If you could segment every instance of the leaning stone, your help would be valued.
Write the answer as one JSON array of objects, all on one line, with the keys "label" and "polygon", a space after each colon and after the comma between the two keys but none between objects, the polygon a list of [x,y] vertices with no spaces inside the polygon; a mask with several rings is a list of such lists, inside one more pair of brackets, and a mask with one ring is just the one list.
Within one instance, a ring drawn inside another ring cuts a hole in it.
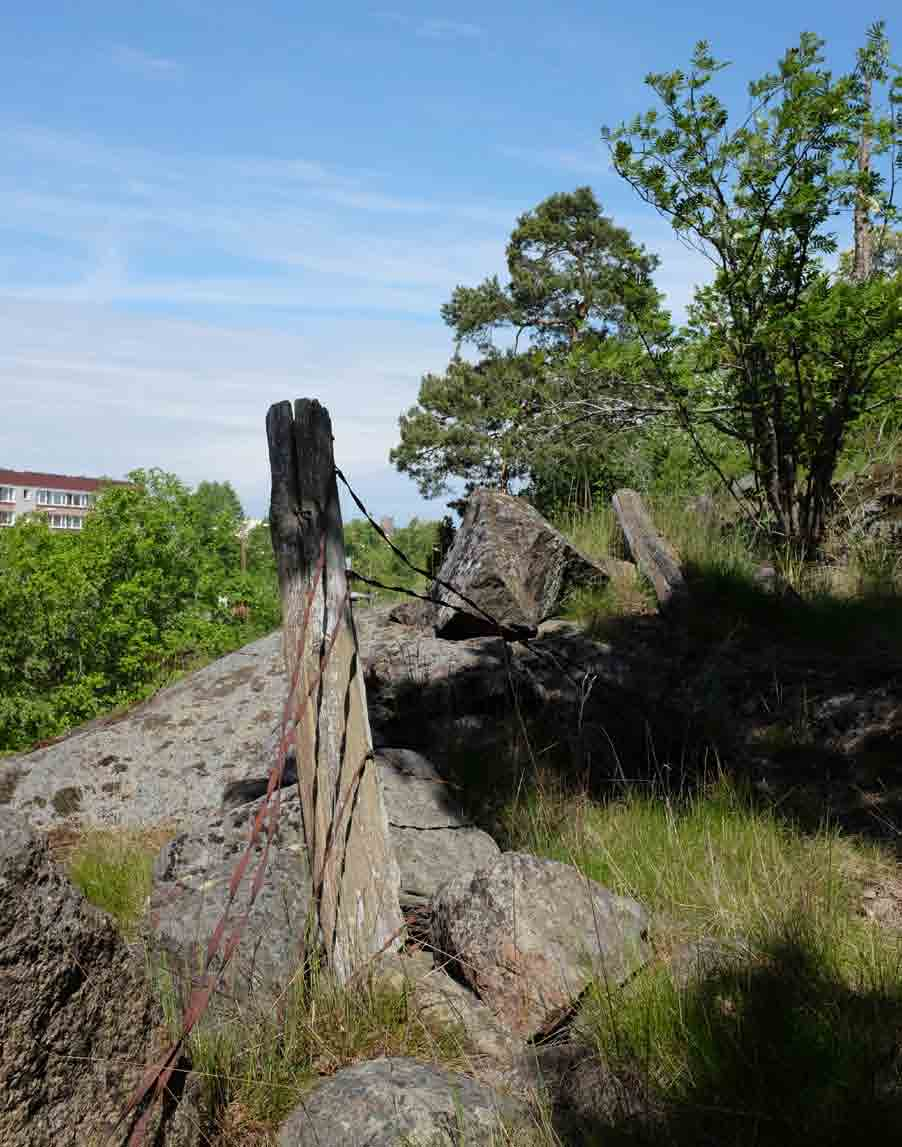
[{"label": "leaning stone", "polygon": [[457,972],[511,1031],[525,1038],[545,1034],[568,1011],[594,977],[617,986],[646,960],[647,912],[634,900],[614,895],[569,865],[515,852],[503,854],[492,866],[446,884],[433,899],[432,946],[452,961]]},{"label": "leaning stone", "polygon": [[[135,1117],[120,1121],[127,1102],[145,1070],[168,1046],[169,1038],[161,1007],[147,973],[144,955],[128,945],[105,914],[90,906],[50,858],[46,843],[33,834],[25,819],[9,810],[0,810],[0,1083],[0,1143],[25,1147],[80,1147],[96,1143],[119,1147],[127,1141]],[[145,1141],[161,1147],[190,1147],[206,1141],[193,1079],[186,1085],[189,1061],[179,1061],[164,1108],[154,1115]]]},{"label": "leaning stone", "polygon": [[525,1130],[530,1120],[525,1107],[474,1079],[408,1058],[383,1058],[344,1068],[318,1087],[306,1100],[290,1114],[278,1133],[277,1147],[400,1147],[456,1147],[463,1142],[469,1147],[488,1147],[499,1142],[502,1127]]},{"label": "leaning stone", "polygon": [[678,555],[668,541],[658,531],[639,493],[628,489],[620,489],[613,495],[612,505],[630,551],[639,569],[652,582],[661,610],[674,610],[685,605],[688,594],[688,587],[681,568]]},{"label": "leaning stone", "polygon": [[[454,586],[507,629],[532,631],[559,610],[567,590],[579,584],[605,585],[608,580],[607,570],[580,552],[523,499],[492,490],[480,489],[471,494],[461,527],[441,567],[433,592],[437,599],[450,603],[439,608],[434,621],[436,634],[451,640],[496,633],[498,627],[440,584],[441,580]],[[463,608],[463,614],[451,606]]]}]

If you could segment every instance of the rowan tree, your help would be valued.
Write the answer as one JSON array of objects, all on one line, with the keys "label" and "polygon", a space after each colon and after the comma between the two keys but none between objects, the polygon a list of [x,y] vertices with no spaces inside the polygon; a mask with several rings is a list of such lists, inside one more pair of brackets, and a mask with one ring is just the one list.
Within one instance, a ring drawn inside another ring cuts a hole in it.
[{"label": "rowan tree", "polygon": [[[684,337],[642,336],[643,319],[636,314],[636,329],[645,342],[648,360],[681,423],[691,432],[694,425],[709,424],[745,447],[777,534],[809,553],[822,539],[837,460],[850,426],[874,405],[898,401],[898,373],[902,350],[902,286],[899,279],[873,275],[872,232],[897,218],[892,199],[899,122],[893,118],[902,94],[882,25],[874,25],[850,73],[836,77],[824,66],[823,41],[807,32],[783,58],[776,71],[749,85],[750,111],[733,127],[726,106],[710,89],[723,67],[703,41],[697,45],[689,70],[648,75],[646,79],[661,105],[614,130],[603,129],[616,170],[645,201],[670,220],[675,232],[711,261],[714,281],[697,291]],[[826,259],[836,251],[839,219],[854,213],[855,249],[851,279],[832,277]],[[876,111],[879,91],[889,98],[885,115]]]}]

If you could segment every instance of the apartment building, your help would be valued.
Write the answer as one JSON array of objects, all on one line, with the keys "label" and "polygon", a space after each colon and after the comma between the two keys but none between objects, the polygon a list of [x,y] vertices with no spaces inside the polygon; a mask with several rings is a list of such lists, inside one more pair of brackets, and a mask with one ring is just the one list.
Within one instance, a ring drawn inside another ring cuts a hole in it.
[{"label": "apartment building", "polygon": [[110,480],[104,479],[26,471],[18,471],[0,468],[0,527],[13,525],[22,515],[40,513],[46,515],[51,529],[80,531],[86,515],[93,505],[98,492]]}]

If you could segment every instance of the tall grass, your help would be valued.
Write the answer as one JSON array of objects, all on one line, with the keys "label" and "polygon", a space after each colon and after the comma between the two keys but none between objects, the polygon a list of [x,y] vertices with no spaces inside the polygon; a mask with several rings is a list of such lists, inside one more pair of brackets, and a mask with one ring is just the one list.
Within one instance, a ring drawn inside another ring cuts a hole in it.
[{"label": "tall grass", "polygon": [[556,795],[550,785],[535,790],[507,814],[511,845],[575,865],[588,876],[618,893],[632,896],[649,906],[659,920],[668,920],[667,933],[684,938],[740,936],[750,942],[769,935],[789,911],[804,907],[807,913],[843,920],[853,914],[862,872],[883,872],[887,865],[879,853],[825,828],[813,836],[802,835],[767,806],[757,807],[736,783],[722,775],[694,796],[679,800],[652,792],[647,795],[632,791],[622,799],[601,803],[584,796]]},{"label": "tall grass", "polygon": [[[681,497],[650,497],[648,506],[658,530],[676,548],[691,592],[685,617],[692,649],[702,649],[727,638],[788,645],[840,655],[869,649],[898,650],[902,641],[902,555],[890,540],[848,533],[828,538],[827,555],[840,546],[844,566],[800,562],[790,547],[775,546],[749,522],[696,512]],[[603,590],[581,590],[571,595],[566,611],[584,622],[592,635],[606,637],[618,630],[617,621],[653,609],[654,599],[643,579],[618,573]],[[620,556],[623,544],[613,511],[603,506],[588,515],[571,515],[560,520],[561,529],[592,557]],[[770,565],[774,573],[769,582],[760,577],[764,565]]]},{"label": "tall grass", "polygon": [[618,993],[596,983],[576,1019],[576,1031],[610,1073],[629,1079],[641,1093],[648,1117],[637,1131],[626,1118],[615,1137],[598,1142],[720,1143],[774,1145],[792,1142],[833,1144],[877,1141],[855,1136],[902,1130],[902,946],[899,935],[880,928],[860,915],[862,882],[891,879],[895,867],[877,851],[826,828],[813,835],[802,834],[772,809],[756,807],[739,788],[722,778],[685,802],[635,794],[605,805],[541,788],[519,802],[508,823],[514,845],[573,864],[605,886],[643,901],[653,912],[652,942],[658,957]]},{"label": "tall grass", "polygon": [[579,550],[591,557],[626,557],[625,547],[616,517],[610,505],[600,504],[589,512],[581,511],[571,511],[564,514],[556,521],[557,526]]},{"label": "tall grass", "polygon": [[308,969],[288,984],[275,1012],[264,1014],[250,1007],[242,1024],[210,1025],[191,1034],[189,1046],[193,1068],[208,1081],[211,1105],[227,1123],[238,1111],[245,1118],[273,1130],[320,1078],[332,1075],[343,1066],[382,1056],[409,1056],[459,1069],[469,1066],[469,1049],[462,1030],[436,1025],[417,1007],[411,988],[383,981],[373,974],[347,986],[339,984],[323,969]]}]

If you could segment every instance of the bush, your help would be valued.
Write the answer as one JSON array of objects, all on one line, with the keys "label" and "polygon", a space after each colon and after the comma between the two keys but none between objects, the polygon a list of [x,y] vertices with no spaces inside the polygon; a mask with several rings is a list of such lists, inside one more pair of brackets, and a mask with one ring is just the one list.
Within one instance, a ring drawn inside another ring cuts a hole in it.
[{"label": "bush", "polygon": [[154,470],[133,472],[129,484],[106,487],[77,537],[52,531],[43,519],[27,518],[0,532],[0,751],[26,748],[37,740],[56,736],[75,724],[142,697],[181,670],[235,648],[279,625],[279,604],[274,566],[259,557],[242,573],[234,505],[211,509],[209,485],[200,499],[172,475]]}]

